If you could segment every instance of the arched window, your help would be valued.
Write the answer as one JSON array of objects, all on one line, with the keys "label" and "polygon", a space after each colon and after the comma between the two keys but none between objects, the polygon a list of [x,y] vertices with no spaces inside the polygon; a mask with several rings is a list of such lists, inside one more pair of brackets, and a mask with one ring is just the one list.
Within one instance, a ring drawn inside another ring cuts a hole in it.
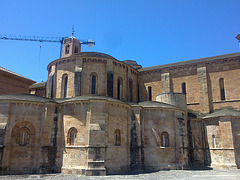
[{"label": "arched window", "polygon": [[152,87],[150,86],[148,86],[148,95],[149,101],[152,101]]},{"label": "arched window", "polygon": [[121,146],[121,136],[120,131],[121,130],[117,129],[115,131],[115,146]]},{"label": "arched window", "polygon": [[186,83],[184,81],[182,84],[182,93],[185,94],[186,94]]},{"label": "arched window", "polygon": [[215,135],[212,135],[213,147],[214,148],[216,148],[216,139]]},{"label": "arched window", "polygon": [[107,74],[107,95],[111,97],[113,97],[113,71],[108,71]]},{"label": "arched window", "polygon": [[131,78],[129,78],[129,88],[130,98],[130,102],[134,101],[133,100],[133,82]]},{"label": "arched window", "polygon": [[21,146],[25,146],[29,144],[30,138],[30,130],[28,128],[24,127],[20,129],[19,130],[17,134],[17,136],[16,143]]},{"label": "arched window", "polygon": [[71,45],[66,45],[65,48],[65,54],[69,54],[70,46]]},{"label": "arched window", "polygon": [[92,75],[91,82],[91,94],[96,94],[96,75]]},{"label": "arched window", "polygon": [[75,145],[75,143],[77,135],[77,129],[73,127],[69,129],[68,134],[67,143],[70,145]]},{"label": "arched window", "polygon": [[118,99],[122,100],[123,96],[123,81],[121,77],[119,77],[117,83],[117,99]]},{"label": "arched window", "polygon": [[163,132],[161,135],[161,146],[164,147],[169,147],[169,136],[167,132]]},{"label": "arched window", "polygon": [[220,94],[221,100],[225,100],[225,93],[224,84],[224,80],[225,79],[221,78],[220,77],[219,82]]},{"label": "arched window", "polygon": [[65,98],[67,97],[67,91],[68,79],[68,75],[66,74],[65,73],[62,77],[62,97]]}]

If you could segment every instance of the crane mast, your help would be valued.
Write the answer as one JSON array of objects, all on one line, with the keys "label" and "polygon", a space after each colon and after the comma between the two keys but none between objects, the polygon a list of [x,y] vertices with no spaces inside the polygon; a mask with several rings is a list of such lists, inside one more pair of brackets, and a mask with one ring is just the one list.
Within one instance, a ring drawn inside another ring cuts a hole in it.
[{"label": "crane mast", "polygon": [[[60,59],[62,55],[62,48],[64,40],[68,37],[54,37],[38,36],[31,36],[15,35],[4,35],[0,34],[0,39],[5,40],[14,40],[29,41],[46,42],[56,43],[60,43],[61,44],[60,47]],[[82,40],[78,41],[80,42],[79,44],[89,45],[87,46],[92,47],[94,44],[95,46],[95,42],[91,40],[86,41]]]}]

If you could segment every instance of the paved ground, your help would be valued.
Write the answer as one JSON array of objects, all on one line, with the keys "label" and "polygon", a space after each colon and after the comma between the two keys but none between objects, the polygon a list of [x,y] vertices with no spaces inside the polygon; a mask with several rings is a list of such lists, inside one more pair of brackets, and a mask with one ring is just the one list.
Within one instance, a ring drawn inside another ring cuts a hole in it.
[{"label": "paved ground", "polygon": [[161,171],[149,173],[148,173],[129,175],[115,175],[103,176],[87,177],[79,175],[54,174],[36,175],[14,175],[0,176],[0,180],[5,180],[26,179],[36,179],[34,180],[40,179],[51,180],[55,179],[70,180],[68,179],[73,180],[77,179],[82,180],[107,180],[128,179],[133,180],[142,179],[157,180],[161,179],[176,180],[240,180],[240,170],[219,169],[215,169],[213,170],[181,170]]}]

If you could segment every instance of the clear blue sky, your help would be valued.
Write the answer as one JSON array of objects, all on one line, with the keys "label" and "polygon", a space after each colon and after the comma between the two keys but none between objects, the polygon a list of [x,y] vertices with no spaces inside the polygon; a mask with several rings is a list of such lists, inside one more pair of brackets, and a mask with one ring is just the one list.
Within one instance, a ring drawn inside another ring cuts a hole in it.
[{"label": "clear blue sky", "polygon": [[[194,59],[230,53],[239,52],[239,46],[235,36],[240,33],[240,0],[130,0],[20,0],[0,0],[0,12],[1,20],[0,28],[0,34],[60,37],[71,36],[72,24],[75,28],[75,37],[85,40],[92,39],[97,43],[93,48],[83,47],[81,51],[94,51],[108,54],[119,60],[135,60],[144,67],[146,67]],[[33,42],[0,40],[0,66],[32,79],[38,82],[47,80],[47,72],[46,67],[52,61],[59,58],[60,43],[49,43]]]}]

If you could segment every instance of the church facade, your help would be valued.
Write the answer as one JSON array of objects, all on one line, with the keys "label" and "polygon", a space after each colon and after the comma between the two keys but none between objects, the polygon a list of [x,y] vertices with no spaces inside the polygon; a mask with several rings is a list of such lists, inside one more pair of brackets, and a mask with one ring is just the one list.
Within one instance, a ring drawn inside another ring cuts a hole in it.
[{"label": "church facade", "polygon": [[[238,84],[240,80],[240,53],[236,53],[152,67],[143,68],[134,61],[120,61],[106,54],[93,52],[80,52],[81,48],[77,39],[71,37],[64,40],[62,58],[51,62],[47,67],[48,75],[44,97],[30,94],[14,94],[0,95],[0,161],[1,173],[6,174],[33,173],[45,173],[56,172],[82,174],[90,176],[95,175],[118,174],[125,173],[131,170],[135,171],[142,170],[180,169],[188,168],[194,165],[216,166],[236,168],[240,168],[240,141],[239,137],[240,131],[240,88]],[[34,92],[38,90],[35,85]]]}]

